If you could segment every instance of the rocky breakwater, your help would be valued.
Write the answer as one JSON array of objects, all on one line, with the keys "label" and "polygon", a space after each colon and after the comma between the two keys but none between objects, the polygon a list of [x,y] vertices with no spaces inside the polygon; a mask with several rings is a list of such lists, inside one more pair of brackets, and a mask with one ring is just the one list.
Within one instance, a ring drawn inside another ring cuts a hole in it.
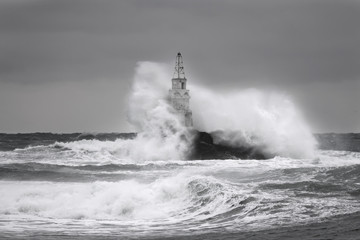
[{"label": "rocky breakwater", "polygon": [[222,159],[268,159],[274,157],[269,155],[262,151],[261,147],[244,145],[245,146],[232,146],[219,142],[220,143],[215,143],[213,134],[205,132],[200,132],[196,131],[194,140],[192,150],[189,156],[189,160],[199,160]]}]

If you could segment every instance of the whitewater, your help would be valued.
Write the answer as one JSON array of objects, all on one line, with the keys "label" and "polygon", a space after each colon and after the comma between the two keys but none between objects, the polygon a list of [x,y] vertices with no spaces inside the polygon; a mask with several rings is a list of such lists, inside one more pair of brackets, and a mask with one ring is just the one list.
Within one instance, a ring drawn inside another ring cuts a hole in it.
[{"label": "whitewater", "polygon": [[11,239],[147,239],[175,238],[194,239],[278,239],[288,232],[294,232],[285,239],[300,239],[311,232],[311,239],[320,239],[324,236],[333,236],[334,231],[345,235],[359,230],[358,218],[360,210],[360,152],[319,148],[310,128],[293,103],[284,95],[252,89],[223,94],[195,85],[190,86],[193,97],[191,101],[196,129],[211,133],[216,144],[234,147],[254,146],[263,150],[269,159],[235,159],[188,160],[195,138],[193,129],[185,128],[167,102],[169,76],[164,65],[146,62],[138,66],[129,100],[128,117],[138,134],[58,134],[44,133],[22,134],[0,134],[0,237]]}]

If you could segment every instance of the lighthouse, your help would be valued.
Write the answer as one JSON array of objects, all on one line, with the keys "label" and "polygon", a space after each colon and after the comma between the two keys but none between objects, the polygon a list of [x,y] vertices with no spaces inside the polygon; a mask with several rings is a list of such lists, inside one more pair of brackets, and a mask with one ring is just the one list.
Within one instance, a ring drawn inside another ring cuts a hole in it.
[{"label": "lighthouse", "polygon": [[180,115],[185,126],[188,127],[192,127],[193,125],[192,117],[192,113],[189,106],[189,98],[190,100],[189,90],[186,89],[187,81],[184,70],[182,56],[180,52],[176,55],[175,71],[172,80],[172,87],[169,91],[170,98],[170,102],[173,107]]}]

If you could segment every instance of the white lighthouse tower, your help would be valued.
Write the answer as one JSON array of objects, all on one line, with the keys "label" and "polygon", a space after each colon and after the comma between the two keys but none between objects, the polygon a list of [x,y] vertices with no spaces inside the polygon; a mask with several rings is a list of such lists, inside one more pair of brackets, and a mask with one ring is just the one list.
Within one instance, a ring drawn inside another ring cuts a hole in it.
[{"label": "white lighthouse tower", "polygon": [[186,127],[192,127],[193,125],[192,117],[192,113],[189,107],[189,101],[190,97],[189,92],[186,88],[187,79],[185,78],[185,74],[183,64],[182,56],[179,51],[176,58],[175,70],[174,75],[172,79],[172,87],[169,91],[170,95],[170,100],[171,104],[176,111],[182,116],[184,123]]}]

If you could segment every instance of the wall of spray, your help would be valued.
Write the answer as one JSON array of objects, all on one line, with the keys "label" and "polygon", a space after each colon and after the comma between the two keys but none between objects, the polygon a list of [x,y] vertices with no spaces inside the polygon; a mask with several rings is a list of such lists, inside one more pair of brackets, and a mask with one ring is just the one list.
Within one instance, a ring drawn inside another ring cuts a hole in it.
[{"label": "wall of spray", "polygon": [[133,141],[133,145],[140,147],[135,150],[138,159],[143,158],[156,160],[177,159],[185,159],[189,151],[193,136],[183,124],[180,120],[176,113],[168,103],[168,93],[171,82],[169,73],[166,70],[167,66],[160,64],[148,62],[140,62],[137,67],[131,94],[129,99],[128,118],[129,122],[134,125],[138,133],[137,137]]},{"label": "wall of spray", "polygon": [[272,155],[278,155],[286,157],[301,158],[313,157],[316,146],[316,142],[309,127],[292,101],[285,95],[273,92],[266,92],[254,89],[240,90],[236,92],[226,93],[219,93],[197,86],[191,86],[192,92],[192,107],[197,128],[202,131],[215,132],[212,134],[217,143],[233,146],[247,146],[249,145],[262,147],[264,151]]},{"label": "wall of spray", "polygon": [[[188,79],[188,86],[190,93],[190,104],[194,117],[194,127],[198,130],[212,133],[216,143],[233,146],[257,146],[263,148],[266,153],[287,157],[300,158],[309,158],[314,157],[314,151],[316,147],[316,142],[309,127],[294,104],[287,96],[273,92],[266,92],[254,89],[240,90],[233,92],[216,92],[201,86],[196,86],[193,79]],[[192,136],[190,132],[183,126],[167,101],[169,89],[171,85],[171,78],[170,67],[164,64],[149,62],[140,62],[137,67],[131,95],[129,101],[128,118],[130,123],[134,125],[139,134],[136,139],[142,146],[141,154],[150,155],[157,152],[162,154],[160,158],[166,159],[171,158],[184,159],[191,145]]]}]

